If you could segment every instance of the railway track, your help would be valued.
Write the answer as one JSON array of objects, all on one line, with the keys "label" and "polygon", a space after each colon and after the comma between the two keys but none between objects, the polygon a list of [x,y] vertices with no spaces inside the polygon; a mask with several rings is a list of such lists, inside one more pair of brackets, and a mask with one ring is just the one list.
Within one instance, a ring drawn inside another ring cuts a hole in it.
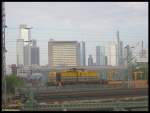
[{"label": "railway track", "polygon": [[68,100],[66,101],[73,100],[89,99],[108,98],[126,97],[143,96],[147,96],[148,94],[148,89],[112,89],[108,90],[100,90],[90,91],[70,92],[52,92],[54,93],[50,92],[51,93],[47,92],[42,92],[35,94],[35,99],[40,102],[51,101],[63,101]]}]

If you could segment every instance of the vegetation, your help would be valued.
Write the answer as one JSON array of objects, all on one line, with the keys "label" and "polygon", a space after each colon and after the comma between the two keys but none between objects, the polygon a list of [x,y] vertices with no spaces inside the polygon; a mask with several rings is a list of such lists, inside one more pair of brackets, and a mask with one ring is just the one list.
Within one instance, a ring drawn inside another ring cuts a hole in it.
[{"label": "vegetation", "polygon": [[19,88],[25,86],[25,84],[24,80],[19,77],[16,76],[16,75],[10,74],[12,75],[6,76],[6,83],[7,89],[7,93],[12,94],[16,93],[15,92],[15,88]]}]

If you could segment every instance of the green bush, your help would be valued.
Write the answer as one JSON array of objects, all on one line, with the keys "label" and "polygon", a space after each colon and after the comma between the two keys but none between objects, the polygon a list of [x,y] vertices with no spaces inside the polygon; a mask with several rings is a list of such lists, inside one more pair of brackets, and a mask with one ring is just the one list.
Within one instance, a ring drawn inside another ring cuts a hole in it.
[{"label": "green bush", "polygon": [[24,80],[23,80],[15,75],[11,74],[13,75],[6,76],[6,80],[7,92],[10,93],[15,93],[15,88],[19,88],[24,86],[25,84]]}]

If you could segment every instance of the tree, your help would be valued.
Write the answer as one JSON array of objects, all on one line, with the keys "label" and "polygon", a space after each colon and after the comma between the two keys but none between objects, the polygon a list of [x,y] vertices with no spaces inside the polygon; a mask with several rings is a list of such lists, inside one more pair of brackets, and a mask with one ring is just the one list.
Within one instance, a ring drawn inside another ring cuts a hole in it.
[{"label": "tree", "polygon": [[6,76],[6,80],[7,92],[13,94],[15,93],[15,88],[19,88],[25,86],[25,84],[24,80],[23,80],[15,75],[11,74],[12,75]]}]

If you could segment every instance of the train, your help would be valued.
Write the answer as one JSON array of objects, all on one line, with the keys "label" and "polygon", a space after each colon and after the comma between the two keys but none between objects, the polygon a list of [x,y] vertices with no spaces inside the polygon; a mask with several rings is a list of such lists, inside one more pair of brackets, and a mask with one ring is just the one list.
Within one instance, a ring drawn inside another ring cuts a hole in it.
[{"label": "train", "polygon": [[49,80],[48,81],[49,85],[61,85],[72,84],[87,83],[97,83],[101,82],[99,80],[99,78],[96,71],[92,71],[81,69],[72,68],[72,69],[65,71],[58,72],[52,71],[54,72],[49,72],[49,78],[48,76]]},{"label": "train", "polygon": [[99,78],[101,77],[97,75],[99,74],[95,71],[87,70],[83,69],[79,69],[73,68],[68,70],[64,70],[57,72],[55,71],[49,72],[48,81],[49,85],[58,85],[60,86],[70,84],[79,84],[81,83],[86,84],[84,83],[89,84],[100,84],[98,83],[102,84],[100,83],[105,84],[107,84],[107,80],[103,80]]}]

